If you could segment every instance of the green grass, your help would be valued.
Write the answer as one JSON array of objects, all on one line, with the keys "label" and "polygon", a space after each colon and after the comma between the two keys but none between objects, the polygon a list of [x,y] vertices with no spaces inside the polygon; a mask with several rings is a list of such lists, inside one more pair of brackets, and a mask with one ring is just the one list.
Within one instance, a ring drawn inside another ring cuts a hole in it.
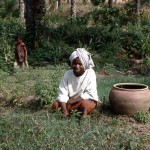
[{"label": "green grass", "polygon": [[[24,150],[60,150],[84,150],[82,149],[91,150],[119,150],[132,149],[130,150],[146,149],[147,145],[149,146],[149,142],[150,138],[149,130],[150,120],[145,124],[139,124],[135,119],[131,117],[118,115],[118,117],[108,110],[104,110],[96,109],[91,115],[84,118],[78,118],[78,113],[74,111],[70,118],[66,119],[62,119],[60,111],[54,113],[51,109],[51,102],[47,103],[49,107],[36,110],[31,109],[27,103],[27,97],[33,95],[41,100],[48,97],[53,98],[56,93],[58,86],[60,80],[63,74],[68,67],[65,65],[63,66],[49,66],[46,68],[31,68],[28,70],[19,70],[11,74],[4,72],[0,72],[0,91],[5,95],[6,99],[0,102],[0,150]],[[120,82],[135,82],[144,83],[150,86],[150,77],[115,76],[106,76],[108,77],[98,78],[98,94],[103,101],[105,99],[108,103],[108,98],[109,92],[113,84]],[[10,105],[4,106],[9,101],[11,101]],[[46,96],[41,92],[46,91]],[[36,86],[40,87],[36,92]],[[49,92],[51,87],[52,92]],[[143,131],[139,132],[140,128]]]},{"label": "green grass", "polygon": [[0,137],[1,135],[0,144],[0,149],[21,149],[31,150],[38,149],[82,149],[102,149],[107,150],[111,149],[114,150],[119,149],[117,150],[124,149],[137,149],[144,148],[142,140],[146,139],[148,141],[150,137],[143,135],[139,135],[135,134],[134,127],[129,127],[128,122],[123,121],[119,118],[115,117],[107,118],[100,116],[96,115],[92,116],[79,120],[74,117],[69,118],[71,119],[64,120],[60,119],[59,114],[50,113],[45,110],[34,112],[28,110],[18,109],[11,110],[4,110],[6,112],[1,114],[0,125],[1,126],[0,131]]},{"label": "green grass", "polygon": [[137,148],[142,146],[140,142],[145,136],[135,136],[133,131],[131,132],[128,131],[128,123],[124,123],[124,125],[122,128],[122,124],[119,119],[115,118],[109,121],[102,118],[88,117],[84,119],[78,120],[73,117],[67,120],[61,120],[58,114],[52,114],[44,110],[36,112],[29,111],[29,110],[16,109],[11,111],[5,110],[5,114],[1,114],[0,125],[1,126],[0,131],[1,140],[0,149],[24,149],[28,150],[37,149],[92,149],[115,149],[113,150],[124,148],[122,149],[129,148],[139,149]]},{"label": "green grass", "polygon": [[100,99],[107,99],[108,101],[109,93],[113,85],[117,83],[128,83],[126,82],[134,83],[138,83],[145,84],[149,86],[150,86],[150,77],[140,77],[128,76],[124,76],[120,75],[122,76],[108,76],[104,78],[98,80],[98,92]]}]

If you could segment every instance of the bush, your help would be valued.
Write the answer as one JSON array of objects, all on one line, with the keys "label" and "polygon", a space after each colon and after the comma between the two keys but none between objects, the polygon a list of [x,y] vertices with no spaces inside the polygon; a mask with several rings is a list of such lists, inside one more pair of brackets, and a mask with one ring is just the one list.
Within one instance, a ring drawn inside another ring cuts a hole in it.
[{"label": "bush", "polygon": [[0,46],[1,44],[0,51],[0,69],[3,70],[7,71],[12,70],[13,65],[14,57],[15,41],[16,43],[15,38],[17,36],[19,36],[24,34],[24,28],[22,27],[18,24],[18,20],[17,19],[10,16],[6,16],[8,17],[5,17],[5,19],[0,18]]},{"label": "bush", "polygon": [[73,48],[67,44],[63,43],[65,42],[59,41],[55,41],[55,40],[50,42],[45,39],[43,39],[40,44],[40,47],[36,49],[36,52],[33,51],[30,55],[30,56],[29,60],[31,64],[34,64],[36,60],[39,63],[41,63],[45,61],[49,62],[49,64],[58,64],[60,63],[67,62],[70,54],[71,53]]},{"label": "bush", "polygon": [[112,8],[108,8],[108,6],[102,6],[98,9],[95,9],[95,10],[91,12],[91,15],[94,20],[96,24],[103,25],[108,25],[112,26],[112,25],[114,26],[116,24],[120,24],[120,20],[119,19],[120,15],[119,8],[114,7]]},{"label": "bush", "polygon": [[101,5],[100,4],[105,2],[105,0],[91,0],[92,4],[95,6]]},{"label": "bush", "polygon": [[19,13],[17,0],[4,0],[4,1],[1,5],[2,11],[0,11],[0,15],[4,18],[9,15],[13,16],[14,17],[18,17],[19,15],[18,16]]}]

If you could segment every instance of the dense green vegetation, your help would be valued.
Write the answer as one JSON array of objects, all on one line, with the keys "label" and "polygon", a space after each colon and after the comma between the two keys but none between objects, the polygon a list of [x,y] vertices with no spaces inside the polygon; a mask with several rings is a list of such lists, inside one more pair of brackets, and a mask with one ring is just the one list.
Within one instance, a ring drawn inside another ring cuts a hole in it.
[{"label": "dense green vegetation", "polygon": [[55,64],[66,62],[71,51],[78,47],[85,47],[94,54],[93,57],[95,61],[97,66],[102,67],[107,63],[123,69],[128,67],[128,58],[144,59],[145,63],[149,64],[150,54],[150,37],[148,34],[150,31],[149,27],[150,25],[150,21],[148,15],[143,11],[137,16],[135,12],[135,7],[132,3],[126,4],[122,7],[116,7],[108,8],[107,4],[102,4],[93,8],[86,12],[84,16],[80,17],[80,15],[75,19],[70,18],[68,14],[65,15],[65,9],[56,10],[55,12],[47,13],[45,16],[43,29],[43,34],[39,36],[37,41],[30,41],[33,45],[32,49],[28,43],[29,36],[27,37],[24,23],[19,25],[19,17],[17,13],[14,13],[19,10],[11,0],[4,4],[1,2],[0,17],[0,45],[1,43],[0,52],[0,67],[3,71],[9,68],[10,71],[13,65],[14,51],[14,40],[17,35],[22,36],[27,46],[29,54],[29,64],[32,65],[41,64],[41,62],[46,61],[50,63]]}]

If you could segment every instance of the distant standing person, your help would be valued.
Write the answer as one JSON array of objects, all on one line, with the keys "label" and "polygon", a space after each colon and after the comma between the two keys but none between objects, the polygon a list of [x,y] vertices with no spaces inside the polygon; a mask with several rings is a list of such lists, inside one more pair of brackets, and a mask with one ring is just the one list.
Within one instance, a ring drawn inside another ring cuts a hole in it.
[{"label": "distant standing person", "polygon": [[16,68],[20,67],[20,68],[25,66],[28,67],[27,55],[27,51],[26,46],[23,42],[21,37],[17,37],[16,41],[15,50],[15,57],[14,68]]},{"label": "distant standing person", "polygon": [[72,69],[66,72],[59,86],[59,89],[58,96],[54,102],[52,106],[54,110],[58,110],[59,106],[61,108],[63,115],[63,117],[67,117],[69,114],[71,110],[75,110],[76,109],[80,112],[81,112],[83,116],[85,116],[89,114],[95,109],[97,105],[101,103],[101,102],[98,97],[97,91],[97,87],[96,76],[95,71],[91,68],[95,67],[90,53],[88,52],[83,48],[77,48],[70,56],[69,60],[70,60]]}]

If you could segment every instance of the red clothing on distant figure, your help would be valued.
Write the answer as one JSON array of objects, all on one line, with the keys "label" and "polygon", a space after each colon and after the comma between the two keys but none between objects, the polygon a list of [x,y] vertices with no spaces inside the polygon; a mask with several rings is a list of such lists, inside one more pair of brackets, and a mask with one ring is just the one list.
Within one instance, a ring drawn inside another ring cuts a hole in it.
[{"label": "red clothing on distant figure", "polygon": [[18,43],[17,41],[16,45],[15,54],[15,59],[18,63],[25,62],[27,59],[27,52],[25,44],[21,41]]}]

